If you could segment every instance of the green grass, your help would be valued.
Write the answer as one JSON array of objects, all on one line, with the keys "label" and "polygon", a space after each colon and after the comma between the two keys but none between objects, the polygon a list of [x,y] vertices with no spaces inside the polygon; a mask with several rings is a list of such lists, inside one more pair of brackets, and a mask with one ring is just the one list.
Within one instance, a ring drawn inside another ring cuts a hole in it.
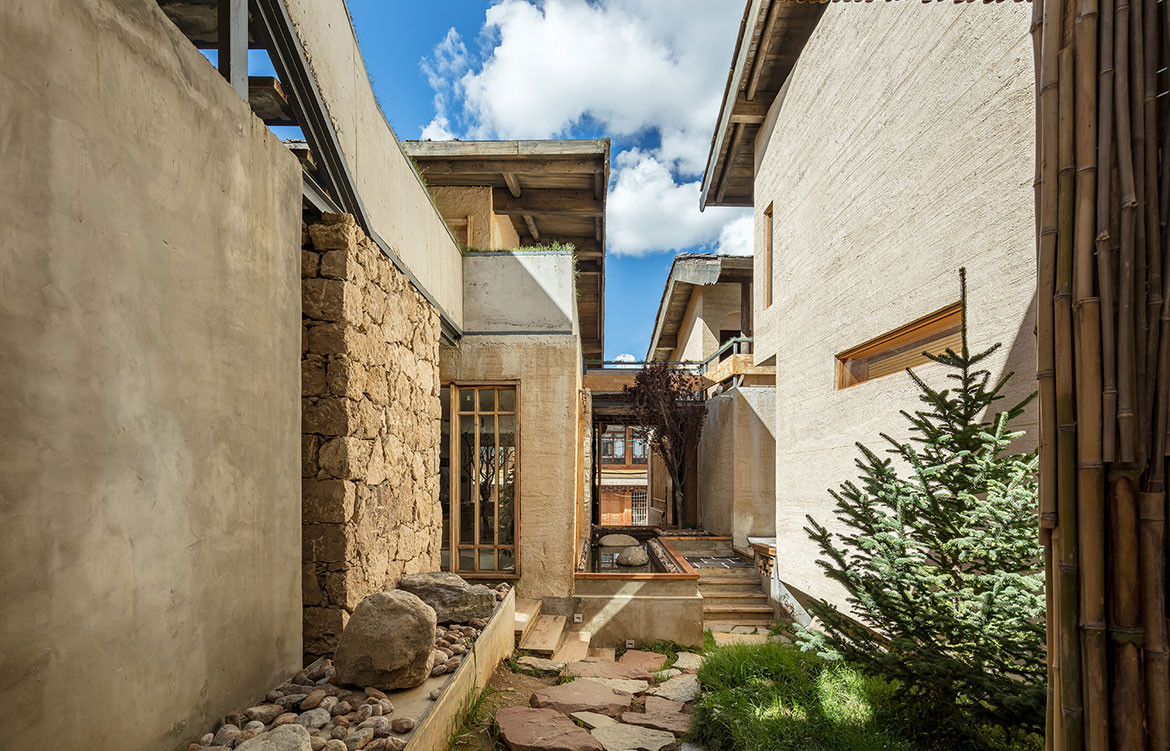
[{"label": "green grass", "polygon": [[453,723],[453,729],[447,740],[446,751],[470,751],[485,748],[495,748],[498,740],[498,730],[492,719],[495,700],[499,693],[495,688],[487,687],[477,693],[477,687],[473,685],[462,702]]},{"label": "green grass", "polygon": [[1009,734],[1001,729],[975,726],[964,722],[953,708],[934,706],[920,700],[902,701],[895,687],[880,678],[865,675],[845,663],[830,662],[776,641],[763,644],[731,645],[709,649],[699,675],[704,692],[696,703],[691,739],[705,744],[710,751],[871,751],[1041,751],[1044,741],[1033,734]]},{"label": "green grass", "polygon": [[692,736],[713,751],[869,751],[876,748],[888,751],[915,751],[888,723],[892,691],[886,683],[863,675],[844,665],[827,663],[815,656],[777,643],[730,645],[711,650],[698,674],[705,692],[696,704]]}]

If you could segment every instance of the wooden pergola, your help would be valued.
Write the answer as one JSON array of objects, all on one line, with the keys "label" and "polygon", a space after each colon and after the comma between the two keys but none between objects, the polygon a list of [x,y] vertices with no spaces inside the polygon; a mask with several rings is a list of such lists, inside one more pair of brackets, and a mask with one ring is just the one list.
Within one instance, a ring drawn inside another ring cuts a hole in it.
[{"label": "wooden pergola", "polygon": [[604,336],[605,209],[609,172],[609,139],[588,140],[430,141],[402,141],[403,150],[413,159],[428,186],[491,186],[494,213],[509,217],[523,246],[553,242],[572,243],[577,264],[577,299],[582,341],[582,353],[585,360],[602,360]]}]

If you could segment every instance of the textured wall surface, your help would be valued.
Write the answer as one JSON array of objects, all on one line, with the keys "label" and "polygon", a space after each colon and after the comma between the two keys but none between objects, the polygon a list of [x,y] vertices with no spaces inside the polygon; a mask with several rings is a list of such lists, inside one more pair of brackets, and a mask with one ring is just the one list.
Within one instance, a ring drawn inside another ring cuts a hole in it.
[{"label": "textured wall surface", "polygon": [[[914,388],[905,374],[896,374],[843,390],[835,390],[835,355],[958,300],[959,265],[967,266],[970,292],[969,327],[974,348],[1002,341],[1003,349],[987,362],[994,374],[1016,370],[1015,396],[1032,391],[1034,259],[1033,176],[1034,142],[1032,48],[1028,34],[1031,9],[1025,4],[831,4],[803,52],[777,110],[769,141],[759,143],[755,194],[757,279],[763,275],[764,209],[775,202],[774,304],[762,311],[762,284],[756,284],[756,361],[776,357],[776,496],[777,562],[782,580],[819,597],[840,601],[841,593],[824,578],[815,563],[818,554],[804,532],[806,513],[829,522],[832,508],[827,489],[856,476],[854,440],[879,445],[879,430],[905,436],[905,421],[896,412],[917,405]],[[917,372],[938,385],[943,374],[939,366],[927,365]],[[1022,423],[1035,439],[1035,412]]]},{"label": "textured wall surface", "polygon": [[739,284],[722,283],[704,286],[695,286],[678,333],[678,344],[670,359],[677,361],[703,361],[719,348],[719,335],[723,324],[730,316],[734,321],[735,329],[739,326],[738,315],[741,303],[741,293]]},{"label": "textured wall surface", "polygon": [[581,377],[579,336],[485,335],[464,337],[457,348],[441,346],[443,381],[490,382],[518,381],[518,402],[520,439],[518,512],[519,522],[518,542],[520,577],[515,589],[519,598],[566,597],[571,593],[576,554],[575,546],[578,413],[578,393]]},{"label": "textured wall surface", "polygon": [[700,439],[698,477],[699,496],[698,500],[700,525],[709,532],[722,536],[733,536],[735,546],[747,548],[747,537],[767,537],[773,535],[775,516],[775,413],[776,391],[773,387],[734,387],[706,401],[708,410]]},{"label": "textured wall surface", "polygon": [[[466,223],[462,234],[465,238],[465,245],[470,248],[487,249],[493,248],[493,237],[494,229],[492,225],[493,211],[492,190],[490,186],[460,186],[456,187],[432,186],[428,190],[445,221],[452,227]],[[455,232],[457,239],[461,236],[461,232]]]},{"label": "textured wall surface", "polygon": [[151,0],[43,0],[0,4],[0,172],[5,176],[0,203],[0,562],[0,732],[4,749],[174,749],[231,709],[247,705],[300,667],[300,511],[297,491],[300,173],[296,160]]},{"label": "textured wall surface", "polygon": [[304,342],[302,360],[303,425],[302,448],[304,545],[303,562],[304,636],[306,655],[330,652],[350,613],[367,594],[395,584],[403,574],[438,570],[441,527],[438,498],[439,400],[438,361],[439,315],[362,233],[349,215],[327,215],[322,223],[308,227],[312,247],[302,251]]}]

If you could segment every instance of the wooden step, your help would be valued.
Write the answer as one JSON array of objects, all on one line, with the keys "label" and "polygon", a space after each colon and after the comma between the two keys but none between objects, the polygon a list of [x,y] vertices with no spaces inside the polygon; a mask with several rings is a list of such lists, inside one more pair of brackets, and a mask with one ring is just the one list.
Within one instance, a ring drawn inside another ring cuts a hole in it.
[{"label": "wooden step", "polygon": [[763,594],[762,587],[757,583],[750,583],[746,582],[738,583],[717,584],[700,582],[699,587],[699,592],[705,597],[712,594],[717,595],[743,595],[757,593]]},{"label": "wooden step", "polygon": [[733,618],[742,615],[773,615],[773,607],[766,605],[715,604],[717,605],[704,605],[703,610],[705,617],[717,615],[721,616],[726,615]]},{"label": "wooden step", "polygon": [[736,626],[747,626],[759,628],[766,628],[774,622],[774,618],[770,616],[743,616],[732,619],[727,619],[722,617],[710,618],[705,618],[703,622],[704,630],[709,630],[713,632],[729,632]]},{"label": "wooden step", "polygon": [[760,583],[759,574],[753,569],[697,569],[700,584],[705,583]]},{"label": "wooden step", "polygon": [[761,592],[722,592],[714,593],[704,592],[702,594],[704,607],[717,608],[723,608],[735,606],[741,606],[745,607],[767,605],[767,596]]},{"label": "wooden step", "polygon": [[536,618],[531,630],[521,641],[520,648],[538,656],[547,657],[551,656],[559,646],[566,622],[565,616],[540,615]]},{"label": "wooden step", "polygon": [[561,643],[553,654],[551,659],[556,662],[571,663],[587,657],[589,652],[589,645],[592,636],[590,632],[580,631],[565,631],[562,636]]},{"label": "wooden step", "polygon": [[542,601],[537,599],[522,599],[518,598],[515,602],[515,645],[518,646],[531,629],[541,611]]}]

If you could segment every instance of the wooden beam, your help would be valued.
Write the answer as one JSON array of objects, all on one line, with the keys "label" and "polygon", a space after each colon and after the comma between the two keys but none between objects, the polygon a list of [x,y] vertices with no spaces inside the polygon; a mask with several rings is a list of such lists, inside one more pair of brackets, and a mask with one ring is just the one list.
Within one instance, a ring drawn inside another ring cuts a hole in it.
[{"label": "wooden beam", "polygon": [[517,198],[521,198],[521,188],[518,180],[515,174],[509,171],[503,171],[502,174],[506,184],[513,197]]},{"label": "wooden beam", "polygon": [[594,197],[599,200],[603,197],[604,189],[602,171],[594,172]]},{"label": "wooden beam", "polygon": [[746,89],[746,98],[749,102],[754,99],[757,91],[762,73],[767,61],[767,56],[773,41],[773,32],[776,19],[779,14],[780,8],[786,4],[780,0],[773,0],[765,24],[757,49]]},{"label": "wooden beam", "polygon": [[457,158],[461,157],[476,158],[538,157],[559,158],[586,156],[601,160],[606,153],[608,139],[582,139],[540,140],[462,141],[430,141],[408,140],[402,142],[404,149],[413,157]]},{"label": "wooden beam", "polygon": [[268,125],[285,126],[297,124],[292,108],[282,86],[277,78],[254,76],[248,78],[248,101],[254,113]]},{"label": "wooden beam", "polygon": [[550,189],[540,190],[530,189],[526,191],[523,198],[517,198],[505,189],[495,188],[493,192],[494,212],[501,215],[530,215],[534,216],[559,214],[582,216],[600,216],[604,210],[604,202],[593,197],[592,190]]},{"label": "wooden beam", "polygon": [[594,216],[594,240],[598,242],[602,241],[601,240],[601,216]]},{"label": "wooden beam", "polygon": [[538,243],[540,242],[541,236],[535,221],[531,215],[527,214],[523,215],[523,219],[534,241]]},{"label": "wooden beam", "polygon": [[735,157],[735,153],[738,149],[744,127],[742,123],[734,123],[732,137],[729,144],[727,155],[723,163],[724,165],[719,177],[715,195],[715,201],[717,205],[724,200],[727,184],[728,173],[733,167]]},{"label": "wooden beam", "polygon": [[597,257],[604,255],[604,248],[592,237],[585,237],[562,235],[552,235],[545,232],[547,241],[553,241],[572,244],[575,248],[575,254],[578,258]]},{"label": "wooden beam", "polygon": [[219,0],[217,7],[218,56],[217,63],[220,72],[240,97],[247,100],[249,95],[248,76],[248,35],[249,29],[248,0]]},{"label": "wooden beam", "polygon": [[766,118],[768,110],[768,103],[761,101],[749,101],[742,92],[737,95],[731,111],[730,122],[757,125],[763,123]]}]

